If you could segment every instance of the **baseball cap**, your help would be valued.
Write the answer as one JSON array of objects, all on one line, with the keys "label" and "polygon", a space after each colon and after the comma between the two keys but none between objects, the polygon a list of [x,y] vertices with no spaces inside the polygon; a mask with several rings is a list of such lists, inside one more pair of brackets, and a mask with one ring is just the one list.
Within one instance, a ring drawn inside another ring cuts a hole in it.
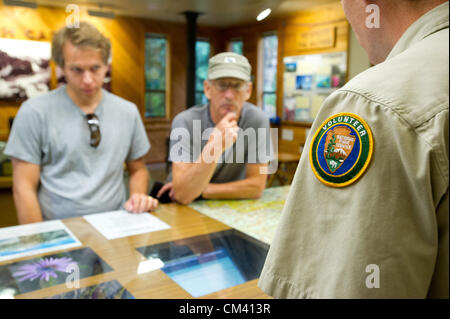
[{"label": "baseball cap", "polygon": [[227,77],[240,79],[246,81],[250,81],[251,77],[251,66],[248,61],[244,56],[231,52],[224,52],[218,54],[214,56],[209,59],[208,74],[208,79],[211,80]]}]

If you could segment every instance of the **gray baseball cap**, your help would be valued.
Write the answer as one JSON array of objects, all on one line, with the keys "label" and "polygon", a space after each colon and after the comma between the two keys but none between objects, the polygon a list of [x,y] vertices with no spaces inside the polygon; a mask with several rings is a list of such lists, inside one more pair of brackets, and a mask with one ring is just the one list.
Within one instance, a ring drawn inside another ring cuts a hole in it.
[{"label": "gray baseball cap", "polygon": [[246,81],[250,81],[251,77],[251,66],[248,61],[244,56],[231,52],[224,52],[218,54],[214,56],[209,59],[208,74],[208,80],[214,80],[219,78],[223,78],[227,77],[240,79]]}]

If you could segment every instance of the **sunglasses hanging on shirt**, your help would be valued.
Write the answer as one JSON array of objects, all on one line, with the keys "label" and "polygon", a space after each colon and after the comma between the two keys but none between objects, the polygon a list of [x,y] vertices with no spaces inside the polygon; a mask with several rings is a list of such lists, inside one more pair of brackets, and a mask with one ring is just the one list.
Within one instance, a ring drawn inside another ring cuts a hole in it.
[{"label": "sunglasses hanging on shirt", "polygon": [[90,132],[90,146],[95,148],[99,145],[101,140],[101,136],[98,117],[95,114],[91,113],[93,114],[87,114],[86,116],[88,125]]}]

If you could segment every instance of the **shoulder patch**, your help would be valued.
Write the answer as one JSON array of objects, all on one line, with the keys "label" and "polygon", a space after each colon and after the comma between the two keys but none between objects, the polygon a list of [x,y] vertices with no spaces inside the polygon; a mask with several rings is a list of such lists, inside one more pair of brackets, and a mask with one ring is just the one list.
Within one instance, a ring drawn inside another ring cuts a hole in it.
[{"label": "shoulder patch", "polygon": [[355,114],[351,113],[340,113],[332,116],[322,123],[315,133],[311,143],[309,158],[311,167],[317,178],[323,183],[328,186],[337,187],[345,187],[355,182],[366,170],[371,160],[373,151],[373,137],[369,126],[364,120]]}]

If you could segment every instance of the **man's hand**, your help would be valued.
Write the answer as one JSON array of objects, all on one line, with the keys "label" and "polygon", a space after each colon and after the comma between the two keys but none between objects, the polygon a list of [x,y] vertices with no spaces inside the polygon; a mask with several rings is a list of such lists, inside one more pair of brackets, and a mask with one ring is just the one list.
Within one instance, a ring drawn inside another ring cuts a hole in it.
[{"label": "man's hand", "polygon": [[158,205],[158,200],[150,196],[143,194],[138,194],[136,193],[131,195],[127,202],[125,203],[124,208],[128,211],[132,213],[138,213],[150,211],[155,209]]},{"label": "man's hand", "polygon": [[172,201],[175,201],[175,194],[173,188],[173,184],[174,183],[170,182],[166,184],[158,191],[156,198],[161,198],[161,197],[164,193],[168,191],[170,193],[168,194]]},{"label": "man's hand", "polygon": [[225,115],[215,127],[211,135],[212,140],[216,147],[220,146],[221,154],[228,148],[232,146],[236,141],[238,134],[239,128],[237,124],[237,116],[235,112],[230,112]]}]

